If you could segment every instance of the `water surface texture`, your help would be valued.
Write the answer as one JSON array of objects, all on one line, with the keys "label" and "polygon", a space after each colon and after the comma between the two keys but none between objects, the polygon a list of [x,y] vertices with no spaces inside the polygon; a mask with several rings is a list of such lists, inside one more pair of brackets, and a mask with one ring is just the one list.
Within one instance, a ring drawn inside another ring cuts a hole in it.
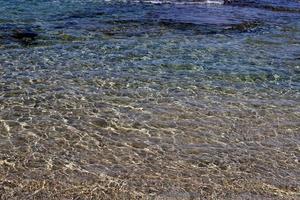
[{"label": "water surface texture", "polygon": [[300,199],[300,1],[290,0],[173,1],[33,0],[0,0],[0,199],[7,199]]}]

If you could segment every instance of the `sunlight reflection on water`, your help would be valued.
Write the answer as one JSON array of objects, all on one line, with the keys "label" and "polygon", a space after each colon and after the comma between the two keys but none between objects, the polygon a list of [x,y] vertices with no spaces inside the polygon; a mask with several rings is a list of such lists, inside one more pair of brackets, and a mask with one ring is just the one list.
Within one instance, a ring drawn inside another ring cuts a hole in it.
[{"label": "sunlight reflection on water", "polygon": [[161,4],[87,1],[1,1],[0,16],[0,183],[1,198],[7,199],[50,198],[93,198],[120,199],[149,198],[190,199],[194,198],[229,199],[261,198],[266,199],[295,199],[300,192],[299,167],[299,129],[300,103],[299,98],[300,78],[300,23],[299,3],[285,0],[275,4],[270,1],[264,1],[260,4],[248,4],[221,5]]}]

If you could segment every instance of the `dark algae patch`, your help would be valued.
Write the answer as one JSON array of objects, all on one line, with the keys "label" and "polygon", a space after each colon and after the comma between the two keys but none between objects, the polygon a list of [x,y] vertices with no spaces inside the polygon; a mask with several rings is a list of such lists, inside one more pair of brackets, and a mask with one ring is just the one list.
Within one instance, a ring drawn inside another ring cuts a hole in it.
[{"label": "dark algae patch", "polygon": [[126,1],[38,0],[30,1],[0,0],[0,199],[8,200],[53,199],[71,200],[100,199],[151,199],[155,200],[172,199],[266,199],[290,200],[299,199],[300,191],[299,138],[300,82],[300,24],[299,1],[294,0],[196,1]]}]

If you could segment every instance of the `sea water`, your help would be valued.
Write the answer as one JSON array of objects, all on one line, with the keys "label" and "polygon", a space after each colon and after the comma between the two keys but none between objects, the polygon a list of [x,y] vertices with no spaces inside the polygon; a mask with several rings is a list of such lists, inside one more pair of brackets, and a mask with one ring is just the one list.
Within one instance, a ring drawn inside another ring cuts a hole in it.
[{"label": "sea water", "polygon": [[113,1],[88,0],[0,0],[0,197],[7,199],[152,199],[299,199],[300,187],[300,145],[300,2],[296,0],[244,0],[227,2],[219,1]]}]

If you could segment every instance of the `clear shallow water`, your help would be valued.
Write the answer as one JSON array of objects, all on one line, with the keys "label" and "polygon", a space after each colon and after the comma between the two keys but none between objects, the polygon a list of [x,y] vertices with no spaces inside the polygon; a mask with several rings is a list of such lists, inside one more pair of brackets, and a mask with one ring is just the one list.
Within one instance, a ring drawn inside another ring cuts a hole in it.
[{"label": "clear shallow water", "polygon": [[[0,176],[0,192],[2,199],[39,199],[43,198],[64,199],[112,198],[189,199],[298,199],[300,190],[299,150],[300,80],[300,1],[236,1],[226,5],[177,1],[165,3],[134,2],[68,1],[11,1],[0,1]],[[34,37],[21,37],[19,32],[36,33]]]}]

